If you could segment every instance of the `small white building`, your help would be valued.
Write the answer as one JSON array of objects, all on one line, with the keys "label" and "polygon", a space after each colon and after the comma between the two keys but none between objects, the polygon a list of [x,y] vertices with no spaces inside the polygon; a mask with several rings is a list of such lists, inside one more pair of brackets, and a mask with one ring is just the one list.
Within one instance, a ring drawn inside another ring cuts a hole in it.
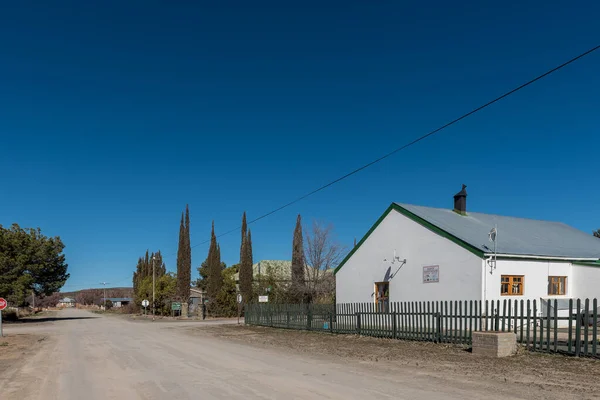
[{"label": "small white building", "polygon": [[[501,216],[471,212],[466,209],[466,192],[464,186],[462,191],[454,195],[454,210],[393,203],[335,270],[337,303],[383,303],[403,301],[468,300],[539,299],[600,298],[600,239],[562,223]],[[492,229],[496,229],[495,242],[490,240]]]},{"label": "small white building", "polygon": [[71,308],[76,306],[76,302],[74,299],[67,297],[60,299],[57,304],[57,307],[62,308]]}]

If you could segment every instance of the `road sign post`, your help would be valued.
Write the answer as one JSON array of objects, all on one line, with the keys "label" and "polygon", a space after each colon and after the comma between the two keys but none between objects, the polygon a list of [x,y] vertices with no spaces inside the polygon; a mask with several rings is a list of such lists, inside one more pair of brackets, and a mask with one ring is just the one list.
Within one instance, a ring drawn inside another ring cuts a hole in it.
[{"label": "road sign post", "polygon": [[0,298],[0,337],[3,337],[2,322],[2,310],[4,310],[7,306],[7,302],[4,298]]},{"label": "road sign post", "polygon": [[171,307],[172,313],[174,317],[175,315],[175,311],[179,311],[179,315],[181,315],[181,311],[182,307],[181,302],[172,302]]},{"label": "road sign post", "polygon": [[144,314],[147,315],[147,308],[149,304],[149,301],[146,299],[145,298],[142,302],[142,306],[144,307]]},{"label": "road sign post", "polygon": [[242,294],[238,293],[237,295],[238,311],[238,326],[240,323],[240,321],[241,307],[243,299]]}]

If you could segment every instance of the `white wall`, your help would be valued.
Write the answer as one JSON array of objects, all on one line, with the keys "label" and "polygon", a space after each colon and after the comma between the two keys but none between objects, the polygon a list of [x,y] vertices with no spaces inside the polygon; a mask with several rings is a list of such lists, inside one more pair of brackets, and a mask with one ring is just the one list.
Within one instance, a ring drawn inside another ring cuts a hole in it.
[{"label": "white wall", "polygon": [[[458,245],[415,222],[393,209],[362,245],[336,274],[336,303],[373,302],[374,284],[383,280],[389,266],[394,274],[401,263],[391,264],[394,252],[402,259],[406,258],[407,262],[390,281],[390,301],[461,300],[481,300],[482,288],[481,277],[482,271],[480,258]],[[423,266],[439,265],[439,283],[423,283]],[[384,259],[391,260],[384,263]]]},{"label": "white wall", "polygon": [[[520,260],[498,260],[496,269],[491,275],[489,266],[485,266],[485,274],[484,281],[487,288],[487,292],[483,297],[488,300],[499,300],[532,299],[549,298],[570,298],[574,293],[574,283],[572,277],[572,267],[571,263],[565,262],[555,262],[531,260],[532,261]],[[523,296],[503,296],[500,294],[501,284],[501,275],[524,275],[524,292]],[[567,291],[565,295],[557,296],[548,296],[548,276],[567,276]]]},{"label": "white wall", "polygon": [[573,276],[572,280],[573,290],[573,297],[582,299],[589,298],[591,303],[593,298],[598,298],[600,300],[600,267],[573,265]]}]

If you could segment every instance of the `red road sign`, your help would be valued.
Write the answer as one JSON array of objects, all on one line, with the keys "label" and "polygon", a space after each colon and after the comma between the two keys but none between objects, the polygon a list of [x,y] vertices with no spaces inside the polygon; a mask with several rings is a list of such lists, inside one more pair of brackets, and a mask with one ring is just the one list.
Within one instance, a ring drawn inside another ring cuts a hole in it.
[{"label": "red road sign", "polygon": [[7,302],[4,298],[0,298],[0,311],[5,309],[7,306]]}]

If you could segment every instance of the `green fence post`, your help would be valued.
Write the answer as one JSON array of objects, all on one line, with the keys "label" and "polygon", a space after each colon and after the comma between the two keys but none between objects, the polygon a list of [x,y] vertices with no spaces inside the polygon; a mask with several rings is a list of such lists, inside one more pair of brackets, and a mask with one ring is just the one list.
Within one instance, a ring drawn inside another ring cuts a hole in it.
[{"label": "green fence post", "polygon": [[575,322],[576,326],[575,333],[576,336],[575,341],[575,356],[579,356],[580,355],[581,345],[581,320],[580,316],[581,304],[581,300],[577,298],[576,309],[576,318]]},{"label": "green fence post", "polygon": [[557,299],[555,299],[554,302],[554,333],[553,331],[554,339],[553,337],[554,345],[554,352],[557,352],[558,348],[557,347],[557,340],[558,332],[557,328],[558,322],[558,306]]},{"label": "green fence post", "polygon": [[[505,299],[503,300],[502,317],[502,332],[504,332],[505,331],[506,323],[505,319],[507,315],[507,300]],[[508,310],[508,319],[510,325],[510,307]]]},{"label": "green fence post", "polygon": [[[500,300],[497,300],[496,307],[494,323],[495,323],[494,331],[500,331],[500,318],[499,320],[500,314]],[[493,307],[493,301],[492,303],[492,309]]]},{"label": "green fence post", "polygon": [[442,314],[439,312],[436,313],[437,337],[437,343],[441,343],[442,341],[443,330],[442,323],[443,319],[442,318]]},{"label": "green fence post", "polygon": [[514,302],[514,310],[513,325],[515,336],[516,338],[518,331],[517,331],[518,329],[518,300],[515,299]]},{"label": "green fence post", "polygon": [[393,321],[392,322],[392,335],[393,339],[396,339],[397,337],[397,313],[395,310],[392,314]]},{"label": "green fence post", "polygon": [[550,309],[551,307],[551,303],[549,298],[547,301],[547,319],[546,324],[547,322],[546,332],[546,336],[547,344],[546,348],[547,352],[550,352],[551,348],[550,347],[550,337],[551,313]]},{"label": "green fence post", "polygon": [[568,353],[572,353],[572,338],[573,334],[572,330],[573,326],[572,327],[573,319],[573,299],[569,299],[569,311],[568,332]]},{"label": "green fence post", "polygon": [[532,335],[533,343],[533,351],[535,351],[537,345],[536,341],[537,335],[537,303],[535,299],[533,301],[533,313],[532,311],[533,317],[533,337]]},{"label": "green fence post", "polygon": [[598,340],[597,331],[598,317],[597,319],[598,309],[597,300],[595,297],[593,300],[593,319],[592,338],[593,342],[592,343],[592,356],[596,357],[597,353],[597,344]]},{"label": "green fence post", "polygon": [[531,328],[530,321],[531,308],[530,306],[531,304],[529,298],[527,301],[527,309],[526,328],[527,328],[526,335],[526,348],[529,349],[530,329]]},{"label": "green fence post", "polygon": [[523,341],[523,329],[524,305],[524,301],[522,300],[520,300],[520,342],[522,345]]},{"label": "green fence post", "polygon": [[588,354],[589,331],[589,298],[585,298],[585,304],[584,319],[583,321],[584,325],[584,356],[587,356]]}]

